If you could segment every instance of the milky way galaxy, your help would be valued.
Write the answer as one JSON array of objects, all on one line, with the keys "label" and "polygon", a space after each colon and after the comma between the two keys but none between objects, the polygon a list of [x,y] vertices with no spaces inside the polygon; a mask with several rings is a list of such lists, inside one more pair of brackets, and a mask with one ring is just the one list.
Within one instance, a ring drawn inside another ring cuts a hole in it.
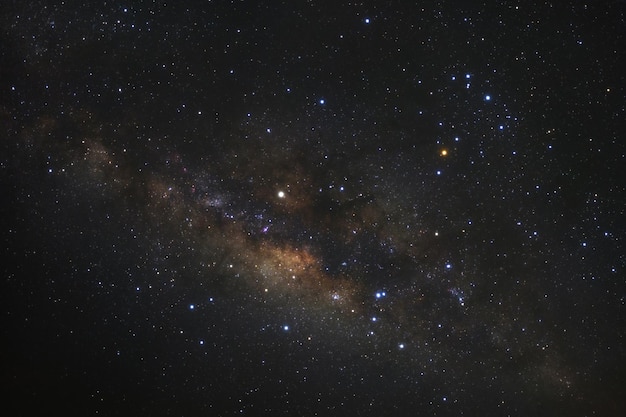
[{"label": "milky way galaxy", "polygon": [[109,2],[35,2],[0,7],[2,53],[0,115],[5,126],[0,165],[3,195],[3,332],[8,410],[36,416],[51,408],[84,415],[510,415],[622,415],[626,409],[621,393],[626,383],[624,332],[624,214],[626,187],[622,175],[626,150],[618,135],[624,115],[624,78],[616,51],[623,49],[624,5],[495,5],[385,5],[379,2],[326,6],[312,1],[261,5],[251,2]]}]

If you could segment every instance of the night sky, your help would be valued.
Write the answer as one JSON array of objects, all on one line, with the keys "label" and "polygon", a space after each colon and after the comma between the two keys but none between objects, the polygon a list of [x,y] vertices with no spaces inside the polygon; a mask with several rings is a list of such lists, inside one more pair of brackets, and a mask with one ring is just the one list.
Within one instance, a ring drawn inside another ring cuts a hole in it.
[{"label": "night sky", "polygon": [[1,271],[2,409],[13,415],[42,415],[57,411],[66,415],[437,416],[626,416],[626,185],[625,98],[626,2],[542,2],[380,1],[358,2],[280,1],[12,1],[0,5],[0,91]]}]

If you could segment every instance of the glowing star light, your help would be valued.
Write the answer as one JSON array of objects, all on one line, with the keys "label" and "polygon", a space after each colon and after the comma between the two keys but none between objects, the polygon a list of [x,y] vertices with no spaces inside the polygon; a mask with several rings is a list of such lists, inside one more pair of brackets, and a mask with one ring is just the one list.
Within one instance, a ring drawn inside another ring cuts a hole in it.
[{"label": "glowing star light", "polygon": [[277,196],[282,199],[285,198],[286,195],[284,191],[280,190],[282,191],[278,191]]}]

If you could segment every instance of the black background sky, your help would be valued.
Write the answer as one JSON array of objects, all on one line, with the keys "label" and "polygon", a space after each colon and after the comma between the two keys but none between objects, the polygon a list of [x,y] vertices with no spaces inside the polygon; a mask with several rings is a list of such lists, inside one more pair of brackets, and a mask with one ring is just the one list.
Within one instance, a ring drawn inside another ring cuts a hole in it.
[{"label": "black background sky", "polygon": [[512,415],[622,416],[626,413],[624,208],[626,193],[624,177],[624,2],[463,2],[171,1],[5,2],[0,7],[0,80],[2,227],[2,389],[10,415],[36,415],[56,411],[69,415]]}]

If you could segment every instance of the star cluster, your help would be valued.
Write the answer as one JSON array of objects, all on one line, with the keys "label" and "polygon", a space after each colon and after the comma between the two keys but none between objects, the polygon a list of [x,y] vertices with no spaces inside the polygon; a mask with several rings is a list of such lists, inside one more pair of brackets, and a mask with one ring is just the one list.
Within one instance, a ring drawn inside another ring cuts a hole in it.
[{"label": "star cluster", "polygon": [[0,164],[3,192],[3,337],[8,365],[2,373],[15,408],[30,415],[52,408],[85,414],[216,415],[555,415],[621,415],[626,407],[620,392],[626,383],[624,332],[624,206],[626,190],[622,175],[626,150],[618,135],[624,115],[624,77],[618,56],[624,42],[622,1],[603,6],[576,4],[558,8],[549,3],[486,5],[349,3],[328,7],[318,2],[126,2],[34,2],[1,7],[0,113],[5,127]]}]

